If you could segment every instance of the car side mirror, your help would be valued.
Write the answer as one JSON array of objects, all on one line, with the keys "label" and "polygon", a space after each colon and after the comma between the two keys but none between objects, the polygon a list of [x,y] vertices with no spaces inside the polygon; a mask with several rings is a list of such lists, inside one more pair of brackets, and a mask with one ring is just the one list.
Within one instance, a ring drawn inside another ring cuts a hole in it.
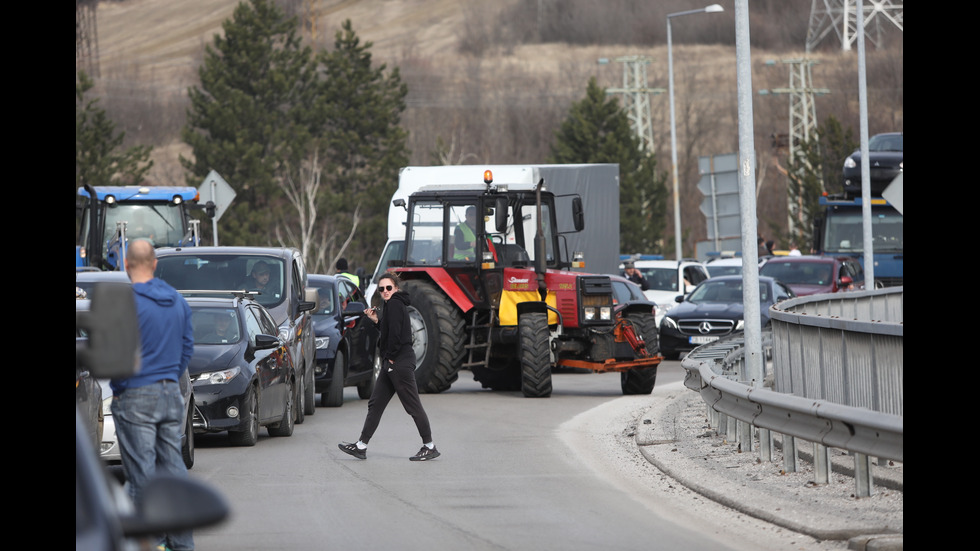
[{"label": "car side mirror", "polygon": [[677,295],[679,296],[675,296],[674,301],[678,303],[682,303],[683,302],[685,297],[682,295]]},{"label": "car side mirror", "polygon": [[126,283],[100,282],[94,285],[90,297],[90,308],[88,312],[76,311],[76,327],[85,329],[89,335],[85,347],[76,351],[76,363],[90,370],[93,376],[99,378],[120,378],[127,377],[138,371],[140,366],[139,337],[135,300],[131,284]]},{"label": "car side mirror", "polygon": [[282,343],[278,336],[274,336],[265,334],[257,334],[255,338],[255,350],[264,350],[276,348],[282,345]]},{"label": "car side mirror", "polygon": [[149,480],[142,492],[141,511],[137,514],[120,518],[121,531],[129,538],[143,537],[165,532],[204,527],[214,525],[226,519],[230,512],[230,507],[222,495],[210,487],[197,480],[160,474]]},{"label": "car side mirror", "polygon": [[320,306],[319,292],[317,288],[306,288],[304,294],[304,300],[299,303],[299,311],[301,312],[318,310]]}]

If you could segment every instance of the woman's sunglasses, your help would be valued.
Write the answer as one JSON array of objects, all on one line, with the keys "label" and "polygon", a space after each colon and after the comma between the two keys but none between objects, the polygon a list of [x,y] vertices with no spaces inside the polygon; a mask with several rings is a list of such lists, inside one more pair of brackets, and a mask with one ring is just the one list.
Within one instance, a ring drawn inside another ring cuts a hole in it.
[{"label": "woman's sunglasses", "polygon": [[389,285],[385,286],[379,286],[379,289],[382,291],[391,291],[395,288],[393,287],[395,286]]}]

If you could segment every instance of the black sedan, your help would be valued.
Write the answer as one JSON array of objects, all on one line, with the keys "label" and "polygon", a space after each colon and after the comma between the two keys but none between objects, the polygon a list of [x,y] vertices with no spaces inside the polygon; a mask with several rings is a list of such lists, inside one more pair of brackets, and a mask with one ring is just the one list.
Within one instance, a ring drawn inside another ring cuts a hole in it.
[{"label": "black sedan", "polygon": [[345,387],[356,386],[360,398],[367,399],[372,393],[380,364],[377,360],[377,348],[378,330],[363,313],[366,306],[364,295],[352,281],[342,276],[320,275],[309,274],[308,287],[318,289],[321,307],[312,313],[316,346],[314,378],[316,392],[321,393],[321,406],[338,407],[343,405],[343,391]]},{"label": "black sedan", "polygon": [[[690,294],[678,299],[679,304],[669,310],[660,324],[660,350],[666,359],[677,360],[682,352],[688,352],[700,346],[742,330],[744,325],[743,290],[742,275],[713,277],[701,282]],[[769,308],[780,301],[797,296],[788,286],[771,277],[759,276],[759,292],[762,327],[770,326]]]},{"label": "black sedan", "polygon": [[[868,144],[871,196],[880,197],[885,188],[903,171],[903,132],[898,132],[877,134],[871,137]],[[845,160],[843,167],[843,184],[844,192],[850,196],[859,196],[861,192],[861,152],[859,148]]]},{"label": "black sedan", "polygon": [[194,433],[211,433],[227,431],[232,445],[252,446],[257,443],[259,426],[266,426],[270,436],[292,436],[297,413],[293,389],[295,381],[292,357],[286,344],[279,336],[278,326],[267,310],[253,299],[250,293],[229,291],[224,293],[216,291],[213,297],[196,296],[186,298],[191,308],[195,339],[194,353],[188,368],[193,384],[196,403],[193,421]]}]

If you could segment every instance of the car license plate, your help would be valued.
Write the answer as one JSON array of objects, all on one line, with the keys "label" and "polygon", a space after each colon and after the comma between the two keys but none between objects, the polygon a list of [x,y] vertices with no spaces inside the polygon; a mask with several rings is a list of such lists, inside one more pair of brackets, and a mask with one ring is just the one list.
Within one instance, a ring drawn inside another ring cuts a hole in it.
[{"label": "car license plate", "polygon": [[691,344],[705,344],[716,341],[720,337],[714,336],[690,336],[689,340]]}]

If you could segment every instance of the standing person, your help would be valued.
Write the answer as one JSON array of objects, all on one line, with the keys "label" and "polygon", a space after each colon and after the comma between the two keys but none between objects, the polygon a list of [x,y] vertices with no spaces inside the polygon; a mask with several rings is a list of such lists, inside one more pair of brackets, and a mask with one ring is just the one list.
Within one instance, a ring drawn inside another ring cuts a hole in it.
[{"label": "standing person", "polygon": [[761,258],[772,255],[770,251],[766,244],[765,237],[759,236],[757,240],[758,252],[758,257]]},{"label": "standing person", "polygon": [[465,222],[457,225],[454,231],[454,260],[475,260],[476,231],[476,207],[471,205],[466,208],[465,215]]},{"label": "standing person", "polygon": [[396,274],[388,272],[379,277],[378,290],[384,302],[380,318],[375,307],[364,311],[367,317],[380,328],[379,344],[382,367],[368,403],[368,411],[358,442],[344,442],[338,445],[341,450],[359,459],[366,459],[366,448],[378,426],[384,411],[392,397],[397,394],[406,412],[413,417],[423,444],[419,452],[408,459],[415,461],[425,461],[441,456],[433,442],[429,421],[421,402],[415,377],[416,358],[412,344],[411,327],[407,308],[410,304],[410,296],[400,289],[400,280]]},{"label": "standing person", "polygon": [[649,286],[647,281],[640,270],[636,269],[634,263],[630,261],[626,261],[624,264],[624,269],[625,277],[634,283],[640,286],[641,290],[645,291],[649,289]]},{"label": "standing person", "polygon": [[[190,309],[184,298],[170,285],[154,276],[157,263],[153,246],[147,240],[141,239],[131,243],[125,261],[125,268],[131,280],[136,301],[141,347],[141,367],[137,373],[125,379],[113,379],[110,384],[113,394],[111,408],[129,492],[136,506],[140,507],[141,493],[147,482],[156,475],[188,476],[181,454],[181,431],[185,406],[179,383],[193,353],[194,341]],[[160,536],[160,549],[179,551],[194,550],[193,533],[189,530]]]},{"label": "standing person", "polygon": [[360,289],[360,277],[349,272],[349,267],[347,259],[342,257],[336,261],[335,266],[337,275],[344,277],[350,280]]}]

